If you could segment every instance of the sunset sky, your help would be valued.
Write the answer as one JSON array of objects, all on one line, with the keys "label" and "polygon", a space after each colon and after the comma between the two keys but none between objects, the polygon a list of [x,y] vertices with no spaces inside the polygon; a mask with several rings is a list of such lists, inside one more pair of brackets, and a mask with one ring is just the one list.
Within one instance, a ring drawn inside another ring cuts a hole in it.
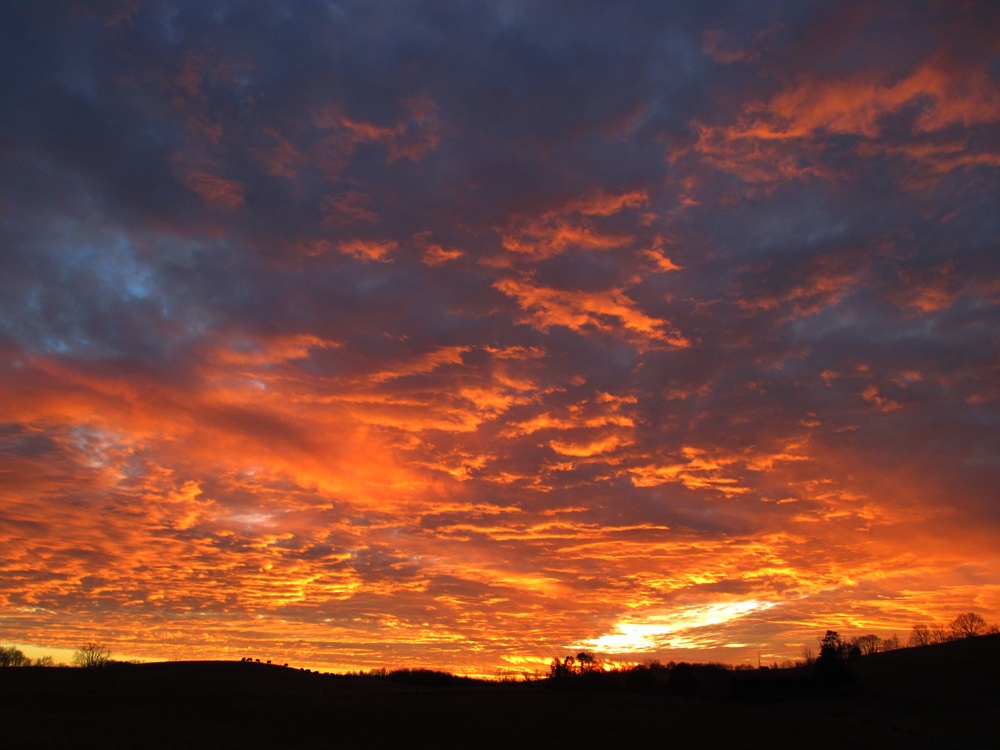
[{"label": "sunset sky", "polygon": [[0,5],[0,603],[0,640],[45,653],[100,640],[120,656],[163,659],[256,657],[335,671],[420,666],[471,674],[544,670],[552,657],[587,649],[610,661],[687,660],[744,663],[798,658],[826,629],[906,638],[913,623],[944,624],[965,610],[1000,620],[1000,3],[992,2],[573,2],[531,1],[293,2],[8,0]]}]

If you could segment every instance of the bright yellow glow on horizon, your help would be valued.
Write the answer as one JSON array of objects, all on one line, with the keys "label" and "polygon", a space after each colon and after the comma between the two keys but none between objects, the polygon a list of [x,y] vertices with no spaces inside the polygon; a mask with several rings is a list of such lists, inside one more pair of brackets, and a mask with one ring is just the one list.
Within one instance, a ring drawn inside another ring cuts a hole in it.
[{"label": "bright yellow glow on horizon", "polygon": [[745,601],[716,603],[688,609],[681,612],[662,614],[652,614],[616,623],[616,632],[583,642],[582,646],[603,653],[616,654],[653,652],[684,646],[692,643],[687,632],[712,625],[724,624],[753,612],[765,611],[776,605],[755,600]]}]

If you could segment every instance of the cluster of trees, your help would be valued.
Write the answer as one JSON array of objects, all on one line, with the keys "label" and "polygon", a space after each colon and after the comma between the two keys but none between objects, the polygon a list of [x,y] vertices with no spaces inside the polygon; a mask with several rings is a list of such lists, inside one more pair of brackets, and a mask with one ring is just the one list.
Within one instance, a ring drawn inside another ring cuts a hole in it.
[{"label": "cluster of trees", "polygon": [[[898,635],[883,639],[876,634],[869,634],[847,638],[840,636],[836,631],[827,630],[824,636],[820,638],[820,659],[851,659],[870,654],[894,650],[900,647]],[[812,661],[811,654],[807,649],[806,654],[807,662]]]},{"label": "cluster of trees", "polygon": [[[924,646],[983,635],[1000,633],[1000,627],[988,624],[982,616],[973,612],[959,614],[948,626],[929,626],[925,624],[914,624],[907,646]],[[884,639],[875,634],[860,635],[849,639],[840,636],[836,631],[828,630],[820,640],[820,659],[849,659],[865,655],[898,649],[901,644],[897,635]],[[805,650],[807,661],[812,661],[810,650]]]},{"label": "cluster of trees", "polygon": [[562,659],[556,658],[551,663],[549,673],[549,683],[557,687],[636,692],[641,693],[669,693],[685,698],[692,698],[706,687],[713,687],[718,692],[719,684],[727,682],[727,675],[735,671],[732,666],[718,663],[702,663],[690,664],[686,662],[664,664],[657,660],[631,665],[606,665],[591,653],[585,651]]},{"label": "cluster of trees", "polygon": [[39,657],[33,660],[22,652],[22,651],[14,646],[0,646],[0,667],[21,667],[26,666],[49,667],[56,666],[52,656],[45,656]]},{"label": "cluster of trees", "polygon": [[911,632],[908,646],[923,646],[982,635],[1000,633],[1000,628],[995,624],[989,625],[981,615],[973,612],[959,614],[948,626],[931,626],[922,623],[914,625]]},{"label": "cluster of trees", "polygon": [[0,646],[0,667],[12,667],[31,666],[33,661],[21,651],[13,646]]},{"label": "cluster of trees", "polygon": [[[73,655],[73,665],[80,667],[102,667],[111,662],[111,649],[102,644],[88,643],[79,648]],[[0,667],[24,667],[28,666],[45,667],[54,667],[55,663],[52,656],[43,656],[33,660],[14,646],[0,646]]]},{"label": "cluster of trees", "polygon": [[557,679],[577,674],[581,675],[600,672],[604,671],[603,665],[591,652],[581,651],[575,657],[571,655],[567,656],[561,661],[557,656],[550,665],[549,677]]}]

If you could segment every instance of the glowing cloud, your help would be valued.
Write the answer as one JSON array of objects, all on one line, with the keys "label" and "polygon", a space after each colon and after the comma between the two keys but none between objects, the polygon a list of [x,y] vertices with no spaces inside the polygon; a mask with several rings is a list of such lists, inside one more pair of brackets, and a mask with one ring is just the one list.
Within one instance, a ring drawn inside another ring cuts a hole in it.
[{"label": "glowing cloud", "polygon": [[603,653],[618,654],[635,654],[683,645],[697,635],[691,631],[709,626],[725,624],[751,613],[765,611],[775,604],[751,600],[704,605],[680,612],[661,614],[649,614],[639,619],[629,619],[615,624],[615,632],[581,643],[582,647],[590,648]]}]

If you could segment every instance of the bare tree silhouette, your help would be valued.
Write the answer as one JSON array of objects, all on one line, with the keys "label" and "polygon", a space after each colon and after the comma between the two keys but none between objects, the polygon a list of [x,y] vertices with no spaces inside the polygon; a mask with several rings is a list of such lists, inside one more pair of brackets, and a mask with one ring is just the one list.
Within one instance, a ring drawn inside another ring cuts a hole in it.
[{"label": "bare tree silhouette", "polygon": [[875,634],[867,634],[853,639],[852,644],[859,649],[861,655],[869,655],[884,650],[882,638]]},{"label": "bare tree silhouette", "polygon": [[908,645],[912,647],[919,646],[926,646],[938,642],[930,627],[925,624],[918,623],[913,625],[909,639]]},{"label": "bare tree silhouette", "polygon": [[87,643],[80,647],[73,655],[73,661],[75,666],[89,668],[106,666],[110,660],[111,656],[111,649],[103,644],[91,643]]},{"label": "bare tree silhouette", "polygon": [[952,622],[950,626],[951,631],[954,638],[962,638],[973,637],[986,634],[988,630],[987,623],[983,617],[973,612],[969,612],[958,615]]},{"label": "bare tree silhouette", "polygon": [[13,646],[0,646],[0,667],[11,667],[28,666],[31,662],[30,658],[17,648]]}]

